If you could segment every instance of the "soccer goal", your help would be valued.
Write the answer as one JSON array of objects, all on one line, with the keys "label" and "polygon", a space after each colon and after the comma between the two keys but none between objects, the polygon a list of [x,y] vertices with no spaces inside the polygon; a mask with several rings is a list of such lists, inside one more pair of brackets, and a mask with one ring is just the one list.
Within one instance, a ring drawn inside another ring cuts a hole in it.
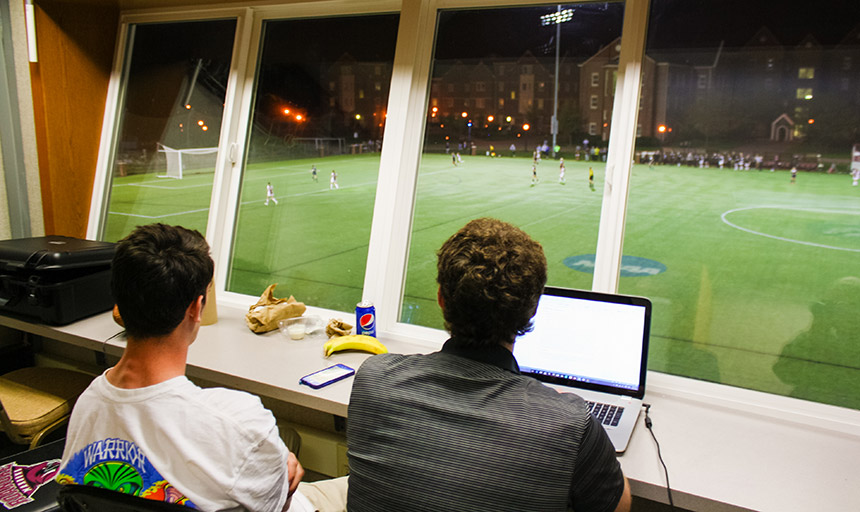
[{"label": "soccer goal", "polygon": [[159,177],[182,179],[184,174],[191,169],[209,169],[214,171],[215,163],[215,157],[209,156],[217,153],[218,147],[175,149],[158,143],[158,151],[165,154],[167,171],[165,175],[156,175]]}]

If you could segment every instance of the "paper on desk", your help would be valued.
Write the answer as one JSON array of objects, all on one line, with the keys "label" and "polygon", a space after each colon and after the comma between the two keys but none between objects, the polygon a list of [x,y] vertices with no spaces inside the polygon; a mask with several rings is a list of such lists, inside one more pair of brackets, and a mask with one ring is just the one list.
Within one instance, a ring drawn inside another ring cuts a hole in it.
[{"label": "paper on desk", "polygon": [[262,333],[278,329],[278,322],[283,319],[301,316],[305,312],[306,308],[305,304],[296,300],[293,296],[286,298],[276,299],[273,294],[275,288],[278,284],[273,284],[268,286],[256,304],[252,305],[246,315],[246,323],[251,330],[256,333]]}]

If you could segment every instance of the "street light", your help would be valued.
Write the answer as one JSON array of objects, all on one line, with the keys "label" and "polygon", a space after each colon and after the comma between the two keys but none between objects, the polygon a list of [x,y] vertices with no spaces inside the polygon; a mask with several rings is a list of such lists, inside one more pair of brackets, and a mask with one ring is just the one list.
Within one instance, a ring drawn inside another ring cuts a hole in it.
[{"label": "street light", "polygon": [[559,4],[555,13],[545,15],[541,16],[541,24],[544,26],[555,24],[556,26],[555,51],[555,59],[554,94],[553,111],[551,122],[552,144],[552,156],[556,157],[556,152],[558,129],[558,99],[559,77],[560,43],[560,25],[573,19],[574,9],[565,9],[563,12]]}]

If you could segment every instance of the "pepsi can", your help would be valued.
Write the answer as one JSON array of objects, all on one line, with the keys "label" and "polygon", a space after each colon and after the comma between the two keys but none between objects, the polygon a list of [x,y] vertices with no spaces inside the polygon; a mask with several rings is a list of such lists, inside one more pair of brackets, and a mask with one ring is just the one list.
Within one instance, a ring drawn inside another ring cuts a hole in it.
[{"label": "pepsi can", "polygon": [[356,313],[356,333],[358,334],[376,337],[376,327],[375,308],[372,302],[364,300],[357,304],[355,311]]}]

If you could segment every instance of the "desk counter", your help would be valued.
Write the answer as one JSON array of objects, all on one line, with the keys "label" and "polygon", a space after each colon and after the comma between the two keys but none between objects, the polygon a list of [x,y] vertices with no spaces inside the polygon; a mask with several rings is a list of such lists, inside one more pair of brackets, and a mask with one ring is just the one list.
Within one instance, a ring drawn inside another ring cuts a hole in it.
[{"label": "desk counter", "polygon": [[[860,502],[860,412],[649,372],[646,402],[651,404],[653,427],[667,465],[676,505],[691,510],[717,510],[832,511],[857,510]],[[339,353],[327,359],[322,356],[322,337],[293,341],[276,331],[261,335],[254,334],[245,326],[243,309],[219,304],[219,322],[202,328],[189,353],[187,375],[339,416],[346,417],[352,378],[316,391],[298,383],[300,377],[337,362],[357,368],[369,355],[358,353]],[[120,355],[125,343],[122,337],[113,337],[121,331],[107,312],[66,326],[52,327],[0,315],[0,325],[111,355]],[[657,447],[641,420],[626,452],[620,459],[634,494],[654,501],[667,502],[664,473],[657,456]],[[383,339],[393,353],[428,353],[425,345]]]}]

